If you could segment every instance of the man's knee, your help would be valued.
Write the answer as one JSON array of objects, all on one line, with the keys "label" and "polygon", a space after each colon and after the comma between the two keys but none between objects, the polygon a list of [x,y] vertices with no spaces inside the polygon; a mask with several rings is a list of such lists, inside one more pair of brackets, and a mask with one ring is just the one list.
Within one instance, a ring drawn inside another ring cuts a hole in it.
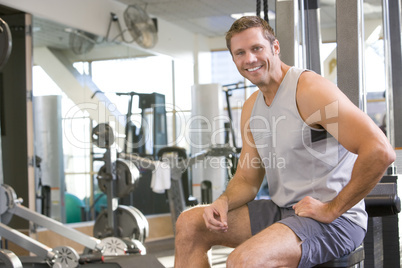
[{"label": "man's knee", "polygon": [[176,236],[193,236],[200,232],[202,228],[203,224],[203,220],[201,208],[197,207],[198,208],[193,208],[182,212],[178,218],[176,222]]},{"label": "man's knee", "polygon": [[237,248],[228,256],[226,263],[226,267],[230,268],[239,267],[239,268],[244,267],[262,267],[257,265],[259,260],[258,256],[254,256],[253,252],[248,250]]},{"label": "man's knee", "polygon": [[245,256],[243,256],[244,254],[238,250],[235,249],[228,257],[226,263],[226,267],[231,268],[236,267],[235,265],[237,265],[237,267],[241,267],[244,265],[244,260]]}]

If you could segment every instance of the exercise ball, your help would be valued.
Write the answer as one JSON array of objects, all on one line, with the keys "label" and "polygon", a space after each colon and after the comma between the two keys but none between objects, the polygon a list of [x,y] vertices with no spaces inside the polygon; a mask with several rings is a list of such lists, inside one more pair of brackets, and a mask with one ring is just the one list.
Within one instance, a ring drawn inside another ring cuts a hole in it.
[{"label": "exercise ball", "polygon": [[102,193],[96,193],[94,196],[94,202],[95,202],[94,206],[96,215],[98,215],[103,209],[107,207],[107,195],[101,192]]},{"label": "exercise ball", "polygon": [[82,217],[81,212],[82,214],[82,209],[84,206],[84,202],[76,196],[70,193],[66,192],[65,193],[65,203],[66,219],[66,223],[71,223],[80,222],[82,221]]}]

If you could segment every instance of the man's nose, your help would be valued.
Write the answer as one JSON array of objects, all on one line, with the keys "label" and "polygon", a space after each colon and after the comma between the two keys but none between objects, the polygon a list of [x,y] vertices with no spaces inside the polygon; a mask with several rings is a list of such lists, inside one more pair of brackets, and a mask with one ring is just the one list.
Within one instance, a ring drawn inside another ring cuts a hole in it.
[{"label": "man's nose", "polygon": [[247,53],[246,54],[246,63],[252,63],[256,61],[257,59],[256,55],[254,53],[250,52],[249,52]]}]

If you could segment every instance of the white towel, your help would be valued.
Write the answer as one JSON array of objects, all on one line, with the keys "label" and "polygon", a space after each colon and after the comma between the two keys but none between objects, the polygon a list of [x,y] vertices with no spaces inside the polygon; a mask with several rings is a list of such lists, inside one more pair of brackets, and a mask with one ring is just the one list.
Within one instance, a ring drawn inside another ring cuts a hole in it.
[{"label": "white towel", "polygon": [[165,190],[170,189],[171,185],[171,173],[170,166],[168,162],[158,161],[154,161],[155,168],[152,172],[151,187],[153,191],[153,192],[161,194],[165,192]]}]

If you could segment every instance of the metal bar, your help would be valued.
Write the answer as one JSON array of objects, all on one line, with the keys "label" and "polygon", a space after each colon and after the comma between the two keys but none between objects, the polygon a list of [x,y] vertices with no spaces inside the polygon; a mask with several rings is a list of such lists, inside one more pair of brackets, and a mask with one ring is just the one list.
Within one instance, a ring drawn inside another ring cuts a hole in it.
[{"label": "metal bar", "polygon": [[385,88],[386,108],[387,106],[386,113],[386,133],[389,140],[391,144],[394,147],[393,116],[394,118],[393,111],[393,105],[392,101],[393,91],[392,82],[393,78],[392,76],[391,55],[390,28],[389,23],[390,25],[389,10],[389,0],[383,0],[382,3],[383,28],[384,46],[385,84]]},{"label": "metal bar", "polygon": [[[402,117],[400,116],[402,112],[402,79],[401,75],[402,69],[401,14],[401,0],[383,0],[383,7],[384,41],[386,77],[387,123],[387,136],[391,143],[395,148],[402,147]],[[400,229],[398,231],[398,214],[388,217],[388,219],[383,219],[383,224],[385,236],[383,241],[384,245],[383,249],[384,253],[384,267],[401,267],[401,259],[400,246],[398,234]],[[392,169],[392,174],[399,174],[398,170]],[[399,158],[394,162],[400,162]]]},{"label": "metal bar", "polygon": [[65,226],[60,222],[44,216],[40,214],[30,210],[22,205],[17,204],[11,211],[13,214],[44,227],[65,237],[87,247],[91,249],[103,249],[100,246],[101,241],[93,237],[88,236],[74,229]]},{"label": "metal bar", "polygon": [[114,190],[116,181],[116,177],[113,170],[113,163],[115,163],[117,158],[115,151],[115,147],[113,145],[109,148],[108,148],[105,154],[105,160],[106,174],[110,174],[110,178],[106,179],[107,187],[106,185],[107,205],[107,216],[108,226],[113,232],[113,236],[117,236],[117,224],[116,219],[115,212],[118,206],[118,202],[114,195]]},{"label": "metal bar", "polygon": [[132,161],[138,167],[144,169],[150,170],[154,170],[155,168],[155,166],[154,161],[134,154],[123,153],[119,153],[119,157],[123,158],[124,159]]},{"label": "metal bar", "polygon": [[276,7],[276,35],[281,47],[281,60],[285,63],[289,65],[299,67],[303,67],[299,60],[299,38],[298,7],[298,0],[277,0]]},{"label": "metal bar", "polygon": [[209,150],[204,150],[187,159],[186,164],[186,166],[187,168],[193,165],[198,161],[200,161],[204,160],[207,156],[209,152]]},{"label": "metal bar", "polygon": [[230,132],[232,136],[232,143],[233,147],[237,147],[236,144],[235,134],[233,126],[233,122],[232,111],[230,103],[230,95],[229,91],[225,91],[226,100],[227,104],[228,116],[229,116]]},{"label": "metal bar", "polygon": [[304,0],[304,7],[305,21],[304,25],[305,33],[306,55],[306,68],[310,69],[319,74],[322,74],[321,67],[320,49],[321,41],[320,22],[320,18],[319,5],[318,0]]},{"label": "metal bar", "polygon": [[363,9],[363,0],[336,0],[336,23],[337,45],[337,80],[338,86],[356,106],[366,112],[365,98],[366,98],[364,83],[364,48]]},{"label": "metal bar", "polygon": [[[132,154],[119,153],[119,157],[120,157],[124,159],[132,161],[137,167],[149,170],[154,170],[155,168],[155,161],[142,157]],[[182,171],[193,165],[198,161],[201,161],[205,159],[209,152],[209,150],[204,150],[200,152],[195,154],[191,157],[177,163],[172,167],[170,168],[179,169]]]},{"label": "metal bar", "polygon": [[52,248],[48,247],[45,245],[35,240],[30,237],[23,234],[13,229],[2,223],[0,223],[0,232],[1,236],[13,242],[23,248],[31,252],[44,259],[49,260],[53,260],[56,255],[53,251],[52,253]]},{"label": "metal bar", "polygon": [[402,61],[401,20],[401,1],[383,1],[388,3],[388,8],[387,12],[388,18],[389,39],[384,36],[384,40],[388,40],[390,52],[387,65],[391,67],[390,74],[391,78],[390,83],[390,87],[387,93],[387,102],[389,101],[387,125],[387,133],[389,133],[390,143],[396,147],[402,147],[402,118],[400,115],[402,112],[402,75],[401,77],[402,69]]}]

